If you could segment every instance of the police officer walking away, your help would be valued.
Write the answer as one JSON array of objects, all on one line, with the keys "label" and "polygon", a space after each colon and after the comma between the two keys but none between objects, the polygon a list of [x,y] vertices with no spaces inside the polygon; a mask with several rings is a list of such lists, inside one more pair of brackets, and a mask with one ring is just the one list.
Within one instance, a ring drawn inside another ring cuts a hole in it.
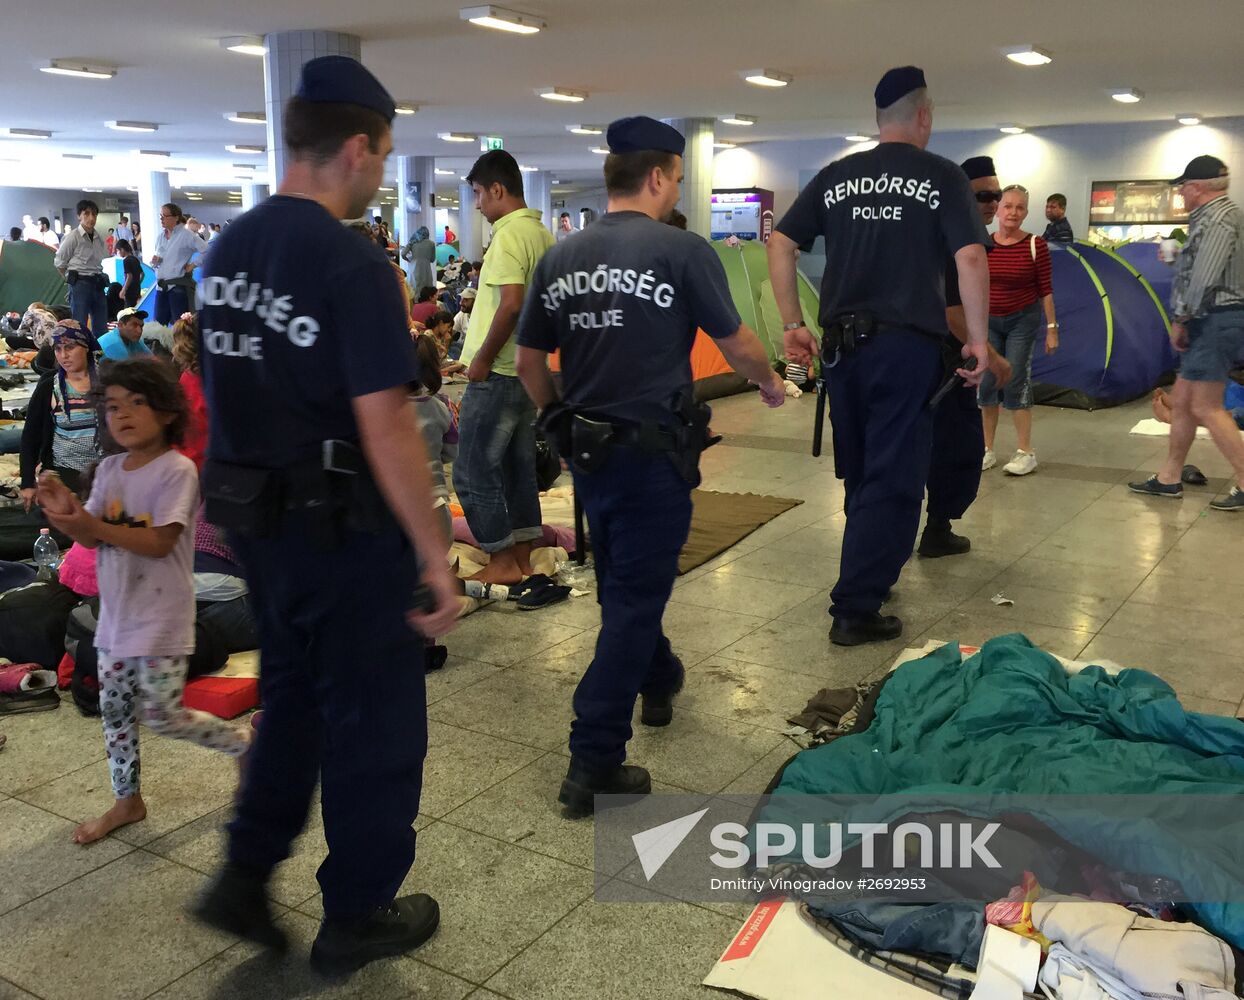
[{"label": "police officer walking away", "polygon": [[[763,401],[773,408],[784,402],[784,389],[755,333],[743,325],[732,301],[721,261],[703,238],[664,224],[679,199],[685,139],[676,129],[648,117],[615,120],[606,133],[610,152],[604,168],[609,214],[553,247],[538,264],[518,328],[517,371],[563,455],[569,458],[577,492],[588,517],[603,622],[594,657],[577,688],[569,743],[572,758],[558,798],[573,816],[592,812],[594,794],[645,794],[652,786],[644,768],[624,765],[636,697],[642,697],[641,722],[654,727],[671,723],[673,698],[683,685],[684,670],[660,627],[692,516],[690,492],[699,482],[698,456],[707,444],[708,406],[693,403],[690,354],[697,326],[710,334],[737,372],[759,385]],[[560,349],[563,387],[560,399],[547,365],[547,354]]]},{"label": "police officer walking away", "polygon": [[[951,389],[935,408],[930,471],[928,476],[927,521],[917,551],[921,557],[936,558],[969,552],[971,540],[953,532],[950,521],[962,518],[978,495],[984,451],[983,423],[975,387],[964,384]],[[968,334],[954,256],[948,255],[945,267],[946,318],[950,333],[943,343],[944,363],[947,370],[955,367]],[[969,182],[982,223],[987,226],[993,221],[1002,195],[991,156],[975,156],[960,164]],[[1008,383],[1012,374],[1010,363],[990,345],[988,369],[1001,387]]]},{"label": "police officer walking away", "polygon": [[967,178],[958,166],[925,150],[932,128],[932,104],[921,69],[908,66],[887,71],[875,90],[880,145],[830,164],[803,190],[767,244],[771,278],[784,325],[787,358],[808,365],[818,345],[803,321],[796,286],[796,250],[825,235],[827,262],[821,289],[820,318],[824,330],[823,361],[829,382],[836,468],[845,485],[847,517],[839,578],[831,594],[831,642],[852,645],[895,638],[903,632],[900,619],[878,613],[913,549],[930,461],[932,417],[928,404],[942,376],[941,343],[947,332],[943,279],[946,254],[955,256],[969,337],[962,353],[971,367],[957,370],[966,383],[977,385],[988,364],[986,233],[972,201]]},{"label": "police officer walking away", "polygon": [[264,885],[303,827],[318,778],[329,854],[318,871],[325,915],[310,958],[317,970],[338,975],[421,944],[439,925],[438,904],[425,894],[394,899],[412,863],[426,739],[423,637],[449,631],[458,605],[435,518],[427,462],[408,388],[419,372],[405,311],[384,253],[340,224],[363,214],[380,184],[391,141],[394,101],[372,74],[349,57],[331,56],[310,60],[284,113],[284,138],[290,162],[277,194],[239,219],[216,241],[199,293],[202,372],[210,422],[209,460],[203,474],[208,520],[229,532],[254,597],[260,633],[263,716],[229,833],[228,861],[195,912],[214,927],[276,948],[285,944],[265,901]]}]

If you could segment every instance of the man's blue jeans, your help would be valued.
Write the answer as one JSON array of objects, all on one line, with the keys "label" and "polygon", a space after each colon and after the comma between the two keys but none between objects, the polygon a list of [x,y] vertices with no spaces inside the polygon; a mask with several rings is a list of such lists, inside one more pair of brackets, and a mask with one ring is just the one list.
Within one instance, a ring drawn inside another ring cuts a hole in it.
[{"label": "man's blue jeans", "polygon": [[462,399],[459,430],[460,440],[458,457],[453,466],[453,483],[470,528],[480,548],[490,554],[508,549],[517,543],[541,538],[541,516],[536,471],[535,408],[518,377],[491,373],[486,381],[469,383]]},{"label": "man's blue jeans", "polygon": [[69,286],[69,301],[72,317],[84,330],[89,328],[97,340],[108,331],[107,301],[105,292],[107,286],[101,281],[88,278],[80,278]]}]

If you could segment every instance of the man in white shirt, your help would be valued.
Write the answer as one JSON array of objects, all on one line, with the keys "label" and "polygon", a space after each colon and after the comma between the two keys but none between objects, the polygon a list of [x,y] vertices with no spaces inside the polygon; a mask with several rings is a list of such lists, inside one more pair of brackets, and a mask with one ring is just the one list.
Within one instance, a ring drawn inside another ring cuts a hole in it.
[{"label": "man in white shirt", "polygon": [[53,249],[58,249],[60,245],[60,239],[52,229],[50,221],[47,217],[42,217],[38,218],[39,232],[38,240]]},{"label": "man in white shirt", "polygon": [[115,236],[117,240],[127,240],[132,246],[134,238],[133,231],[129,224],[129,218],[125,215],[121,215],[117,226],[115,230]]},{"label": "man in white shirt", "polygon": [[192,258],[207,249],[207,240],[185,226],[186,218],[176,203],[161,205],[160,216],[162,229],[156,241],[153,254],[149,262],[156,271],[157,285],[154,320],[161,325],[170,326],[175,318],[190,310],[194,286]]},{"label": "man in white shirt", "polygon": [[88,328],[97,339],[103,337],[108,328],[107,302],[106,295],[107,280],[102,268],[102,261],[109,256],[104,239],[95,229],[98,207],[94,201],[85,198],[76,205],[79,222],[79,226],[67,232],[55,255],[55,265],[69,285],[69,301],[73,318],[84,329]]},{"label": "man in white shirt", "polygon": [[576,231],[572,223],[570,215],[566,212],[561,212],[559,219],[559,225],[555,235],[556,239],[559,243]]},{"label": "man in white shirt", "polygon": [[207,237],[208,242],[210,243],[216,240],[221,234],[221,228],[219,224],[209,224],[209,234]]},{"label": "man in white shirt", "polygon": [[453,343],[461,344],[464,340],[469,326],[470,317],[477,293],[476,289],[468,287],[461,292],[460,299],[460,309],[454,318],[453,327]]}]

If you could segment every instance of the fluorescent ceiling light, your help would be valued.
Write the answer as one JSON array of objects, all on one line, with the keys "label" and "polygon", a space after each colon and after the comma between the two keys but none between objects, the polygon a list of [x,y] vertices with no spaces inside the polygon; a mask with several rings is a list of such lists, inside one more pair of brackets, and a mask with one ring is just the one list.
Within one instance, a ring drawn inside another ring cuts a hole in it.
[{"label": "fluorescent ceiling light", "polygon": [[227,121],[236,123],[247,124],[266,125],[266,113],[257,111],[229,111],[222,114]]},{"label": "fluorescent ceiling light", "polygon": [[8,137],[18,139],[50,139],[53,133],[47,130],[23,128],[7,128]]},{"label": "fluorescent ceiling light", "polygon": [[396,188],[390,187],[379,187],[378,190],[382,192],[394,192]]},{"label": "fluorescent ceiling light", "polygon": [[543,87],[536,89],[535,94],[547,100],[568,103],[578,103],[583,101],[588,97],[588,93],[560,87]]},{"label": "fluorescent ceiling light", "polygon": [[754,116],[736,114],[719,117],[719,121],[723,124],[735,126],[750,126],[756,124],[757,120]]},{"label": "fluorescent ceiling light", "polygon": [[1130,104],[1138,103],[1143,97],[1143,92],[1135,88],[1125,88],[1111,91],[1111,97],[1119,103]]},{"label": "fluorescent ceiling light", "polygon": [[39,67],[41,71],[46,73],[92,79],[110,79],[114,77],[117,71],[115,67],[95,64],[89,64],[74,60],[53,59],[45,66]]},{"label": "fluorescent ceiling light", "polygon": [[1034,45],[1025,45],[1004,49],[1003,54],[1011,61],[1021,66],[1034,67],[1048,64],[1053,60],[1050,52]]},{"label": "fluorescent ceiling light", "polygon": [[537,172],[539,168],[529,165],[520,165],[519,168],[521,172],[529,173],[532,172]]},{"label": "fluorescent ceiling light", "polygon": [[403,102],[395,104],[395,110],[398,115],[413,115],[417,113],[419,109],[419,105],[409,102]]},{"label": "fluorescent ceiling light", "polygon": [[859,143],[871,141],[871,136],[859,133],[845,135],[845,140],[854,143]]},{"label": "fluorescent ceiling light", "polygon": [[262,36],[255,35],[226,36],[219,40],[220,46],[228,50],[249,55],[262,56],[266,54],[266,46]]},{"label": "fluorescent ceiling light", "polygon": [[446,132],[444,133],[439,133],[438,137],[444,141],[450,142],[467,143],[478,142],[478,135],[455,132]]},{"label": "fluorescent ceiling light", "polygon": [[137,149],[131,151],[133,155],[148,158],[167,158],[171,157],[170,151],[153,150]]},{"label": "fluorescent ceiling light", "polygon": [[80,189],[85,193],[102,193],[104,189],[92,188],[84,188]]},{"label": "fluorescent ceiling light", "polygon": [[484,5],[460,8],[460,18],[476,25],[518,34],[534,34],[547,27],[546,22],[532,15],[493,5]]},{"label": "fluorescent ceiling light", "polygon": [[227,151],[238,154],[255,155],[261,155],[266,153],[266,147],[261,145],[239,144],[230,144],[225,147]]},{"label": "fluorescent ceiling light", "polygon": [[238,174],[234,174],[235,178],[249,183],[253,182],[253,175]]},{"label": "fluorescent ceiling light", "polygon": [[139,188],[135,187],[127,187],[126,190],[130,192],[137,192]]},{"label": "fluorescent ceiling light", "polygon": [[1014,135],[1022,134],[1026,131],[1023,127],[1013,124],[1004,124],[999,127],[999,131],[1005,134]]},{"label": "fluorescent ceiling light", "polygon": [[573,134],[580,135],[599,135],[604,134],[604,127],[597,125],[581,124],[567,126],[567,130]]},{"label": "fluorescent ceiling light", "polygon": [[61,156],[66,159],[83,160],[93,160],[93,154],[68,153],[62,153]]},{"label": "fluorescent ceiling light", "polygon": [[104,123],[107,127],[113,130],[131,132],[152,133],[158,131],[159,126],[155,123],[135,121],[111,120]]},{"label": "fluorescent ceiling light", "polygon": [[1202,119],[1199,115],[1192,113],[1182,113],[1176,116],[1176,118],[1179,124],[1186,126],[1193,126],[1201,124]]},{"label": "fluorescent ceiling light", "polygon": [[737,144],[726,141],[714,141],[714,148],[721,149],[732,149],[737,148]]},{"label": "fluorescent ceiling light", "polygon": [[596,146],[598,147],[592,147],[591,152],[596,154],[603,155],[609,155],[610,151],[608,148],[602,147]]},{"label": "fluorescent ceiling light", "polygon": [[793,76],[775,70],[763,69],[741,70],[739,75],[746,81],[754,85],[768,87],[784,87],[793,81]]},{"label": "fluorescent ceiling light", "polygon": [[455,173],[455,171],[447,169],[439,168],[435,168],[434,171],[435,174],[441,176],[453,176]]},{"label": "fluorescent ceiling light", "polygon": [[256,169],[256,165],[249,163],[232,163],[232,168],[254,171]]}]

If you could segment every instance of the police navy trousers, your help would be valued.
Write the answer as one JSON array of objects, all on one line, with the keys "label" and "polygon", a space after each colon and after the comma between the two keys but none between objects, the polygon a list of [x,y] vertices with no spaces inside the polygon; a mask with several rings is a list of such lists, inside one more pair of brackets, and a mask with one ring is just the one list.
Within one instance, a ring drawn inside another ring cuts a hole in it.
[{"label": "police navy trousers", "polygon": [[229,859],[264,876],[288,856],[291,842],[302,831],[318,778],[328,856],[317,871],[326,915],[335,919],[357,918],[392,902],[416,856],[413,823],[417,815],[427,743],[424,641],[404,620],[418,576],[412,548],[394,523],[373,534],[348,533],[343,545],[329,552],[313,547],[303,514],[288,514],[275,537],[259,539],[230,536],[251,589],[260,634],[262,716],[235,819],[229,826]]},{"label": "police navy trousers", "polygon": [[572,754],[601,766],[616,766],[625,760],[635,702],[640,692],[663,693],[679,686],[681,666],[662,630],[662,618],[676,577],[679,555],[688,537],[692,507],[689,487],[667,455],[646,453],[630,447],[615,447],[601,468],[590,474],[574,472],[575,488],[588,519],[602,621],[595,654],[575,692],[569,745]]},{"label": "police navy trousers", "polygon": [[831,594],[831,615],[851,617],[877,613],[913,551],[930,463],[933,418],[927,405],[942,375],[941,347],[930,337],[910,331],[888,329],[875,336],[852,355],[845,356],[828,372],[836,474],[844,481],[847,517],[842,548],[839,578]]},{"label": "police navy trousers", "polygon": [[928,479],[927,513],[930,521],[960,519],[978,496],[984,451],[983,423],[974,388],[962,385],[949,392],[934,411],[931,464]]}]

